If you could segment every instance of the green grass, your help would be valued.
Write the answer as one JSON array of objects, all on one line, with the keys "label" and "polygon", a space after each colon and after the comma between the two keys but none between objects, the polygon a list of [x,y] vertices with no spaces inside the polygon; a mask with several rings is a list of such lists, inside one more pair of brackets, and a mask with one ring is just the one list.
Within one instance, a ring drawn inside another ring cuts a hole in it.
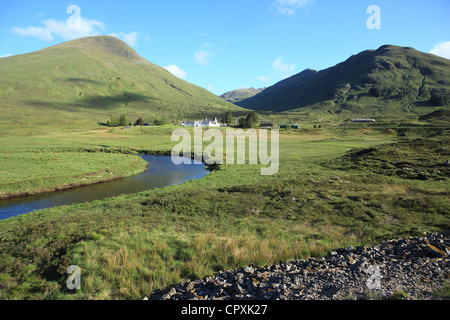
[{"label": "green grass", "polygon": [[435,293],[435,296],[440,297],[446,298],[446,299],[450,298],[450,281],[446,280],[442,285],[442,288]]},{"label": "green grass", "polygon": [[448,147],[450,141],[447,137],[439,140],[423,139],[404,140],[392,144],[388,144],[377,148],[371,148],[352,151],[341,158],[333,161],[330,165],[336,167],[345,168],[355,170],[362,170],[390,176],[397,176],[405,179],[420,180],[447,181],[450,173],[450,167],[447,162],[450,157],[450,151]]},{"label": "green grass", "polygon": [[[280,172],[274,176],[260,176],[260,165],[223,165],[205,178],[170,187],[88,203],[48,209],[0,221],[0,299],[140,299],[184,279],[203,277],[219,270],[236,268],[252,264],[258,266],[309,256],[320,256],[337,247],[374,244],[394,237],[418,235],[428,232],[446,230],[450,227],[448,187],[447,181],[407,179],[400,175],[386,175],[363,167],[349,168],[340,162],[351,150],[375,148],[380,156],[390,149],[392,143],[402,143],[396,132],[376,129],[343,129],[326,127],[319,130],[293,131],[280,135]],[[41,145],[52,151],[58,144],[67,148],[125,148],[135,151],[139,150],[168,151],[175,143],[170,141],[170,133],[175,127],[166,126],[151,128],[136,128],[131,130],[92,128],[83,127],[29,136],[16,135],[0,141],[0,146],[5,149]],[[77,264],[82,270],[82,288],[74,293],[65,287],[67,266]],[[414,159],[419,150],[410,147]],[[94,157],[101,156],[96,153],[88,154]],[[437,149],[430,148],[434,156]]]},{"label": "green grass", "polygon": [[120,149],[98,149],[29,147],[2,147],[0,158],[1,162],[0,175],[0,198],[8,198],[16,196],[33,194],[58,190],[112,180],[131,175],[144,171],[147,163],[136,155],[122,154]]}]

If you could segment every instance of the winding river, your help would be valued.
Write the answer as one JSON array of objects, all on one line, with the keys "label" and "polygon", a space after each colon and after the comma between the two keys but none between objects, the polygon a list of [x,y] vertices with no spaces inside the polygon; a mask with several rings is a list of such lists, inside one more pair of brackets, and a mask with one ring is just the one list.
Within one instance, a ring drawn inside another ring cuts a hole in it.
[{"label": "winding river", "polygon": [[133,176],[108,182],[49,193],[0,201],[0,220],[42,209],[58,206],[95,201],[124,194],[130,194],[163,187],[180,184],[193,179],[200,179],[207,175],[209,171],[205,169],[205,164],[196,164],[189,165],[185,164],[177,165],[173,164],[170,156],[139,155],[150,164],[146,171],[140,174]]}]

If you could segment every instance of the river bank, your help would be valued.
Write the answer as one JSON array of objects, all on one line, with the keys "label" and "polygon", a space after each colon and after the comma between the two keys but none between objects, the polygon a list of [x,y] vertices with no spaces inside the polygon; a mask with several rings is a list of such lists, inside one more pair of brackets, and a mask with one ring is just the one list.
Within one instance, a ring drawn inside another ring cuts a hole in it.
[{"label": "river bank", "polygon": [[177,165],[172,162],[172,158],[168,156],[151,155],[139,154],[139,158],[146,162],[145,171],[123,177],[117,176],[117,178],[87,185],[59,190],[52,192],[31,195],[26,197],[17,198],[6,200],[0,202],[0,220],[27,213],[38,210],[46,209],[51,207],[68,205],[95,201],[127,194],[142,192],[183,183],[192,179],[200,179],[207,175],[209,171],[204,164],[200,165]]},{"label": "river bank", "polygon": [[0,200],[7,200],[65,190],[112,181],[137,174],[145,171],[149,164],[136,155],[130,154],[130,151],[104,150],[88,150],[75,152],[70,149],[63,148],[59,149],[53,149],[30,150],[28,153],[26,149],[10,149],[2,150],[2,175],[0,183]]}]

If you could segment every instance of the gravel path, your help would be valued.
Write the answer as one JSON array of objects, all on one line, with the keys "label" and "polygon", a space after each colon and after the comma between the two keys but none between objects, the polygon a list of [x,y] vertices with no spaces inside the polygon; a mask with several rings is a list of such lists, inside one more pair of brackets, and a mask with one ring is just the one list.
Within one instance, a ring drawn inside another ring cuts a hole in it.
[{"label": "gravel path", "polygon": [[163,300],[295,300],[364,299],[384,299],[395,298],[428,300],[435,299],[448,299],[448,297],[436,296],[436,291],[449,284],[450,276],[448,256],[450,252],[450,231],[438,234],[427,234],[422,237],[392,240],[377,246],[369,247],[343,248],[330,252],[328,256],[321,258],[310,258],[306,260],[294,260],[286,263],[260,268],[247,267],[239,270],[223,271],[208,277],[191,281],[184,281],[175,286],[154,294],[150,299]]}]

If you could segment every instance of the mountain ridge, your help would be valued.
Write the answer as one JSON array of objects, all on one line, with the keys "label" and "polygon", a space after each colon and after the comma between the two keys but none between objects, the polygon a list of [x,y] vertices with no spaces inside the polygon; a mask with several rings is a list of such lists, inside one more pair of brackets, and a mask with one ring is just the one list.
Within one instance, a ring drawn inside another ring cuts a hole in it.
[{"label": "mountain ridge", "polygon": [[351,56],[346,60],[332,67],[319,71],[308,69],[281,81],[252,97],[235,103],[242,107],[258,110],[269,111],[284,111],[304,108],[308,106],[321,105],[330,108],[332,112],[347,110],[354,111],[358,109],[358,105],[379,104],[385,109],[388,103],[393,101],[399,105],[413,104],[420,105],[426,105],[432,95],[437,93],[445,95],[450,92],[450,60],[416,50],[410,47],[403,47],[391,45],[384,45],[375,50],[366,50]]},{"label": "mountain ridge", "polygon": [[263,87],[265,88],[258,88],[250,87],[252,88],[242,89],[238,89],[229,91],[221,95],[219,96],[228,102],[235,103],[251,97],[261,92],[267,88]]}]

